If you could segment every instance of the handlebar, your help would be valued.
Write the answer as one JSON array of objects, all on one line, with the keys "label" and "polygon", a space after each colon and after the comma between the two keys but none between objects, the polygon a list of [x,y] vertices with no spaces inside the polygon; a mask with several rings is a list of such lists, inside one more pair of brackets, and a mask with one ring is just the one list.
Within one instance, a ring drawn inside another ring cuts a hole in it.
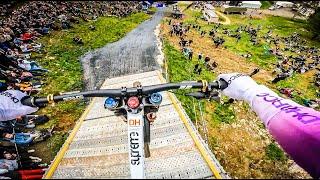
[{"label": "handlebar", "polygon": [[85,97],[120,97],[140,95],[149,95],[153,93],[170,90],[177,89],[203,88],[214,89],[218,89],[222,90],[228,87],[228,83],[222,79],[219,80],[206,84],[202,82],[196,82],[192,81],[190,82],[172,83],[168,83],[156,85],[127,88],[123,87],[118,89],[107,89],[95,90],[77,93],[68,94],[64,95],[53,96],[49,96],[45,98],[30,97],[26,97],[21,100],[21,103],[28,106],[39,107],[45,104],[56,102],[69,100],[74,99],[81,99]]}]

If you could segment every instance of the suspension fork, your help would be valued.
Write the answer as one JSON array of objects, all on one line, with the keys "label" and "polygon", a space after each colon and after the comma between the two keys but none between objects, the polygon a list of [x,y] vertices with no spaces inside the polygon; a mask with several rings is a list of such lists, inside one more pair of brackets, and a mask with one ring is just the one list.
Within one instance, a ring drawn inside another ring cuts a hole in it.
[{"label": "suspension fork", "polygon": [[144,116],[144,148],[145,158],[149,158],[151,156],[149,147],[150,141],[150,123],[148,119]]},{"label": "suspension fork", "polygon": [[[156,113],[158,111],[159,107],[160,106],[157,106],[153,107],[145,107],[144,112],[144,147],[145,157],[148,158],[151,156],[150,150],[149,146],[151,141],[150,133],[151,129],[150,130],[151,123],[147,116],[148,113]],[[153,122],[155,119],[152,120],[152,121]]]}]

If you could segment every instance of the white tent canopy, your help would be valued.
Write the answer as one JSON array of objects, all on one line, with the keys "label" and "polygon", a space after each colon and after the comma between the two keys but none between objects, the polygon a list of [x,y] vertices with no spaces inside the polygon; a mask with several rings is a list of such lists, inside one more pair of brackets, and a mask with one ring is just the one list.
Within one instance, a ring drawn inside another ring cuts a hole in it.
[{"label": "white tent canopy", "polygon": [[214,10],[215,8],[210,4],[205,4],[205,8],[210,10]]},{"label": "white tent canopy", "polygon": [[295,4],[294,3],[286,1],[277,1],[276,4],[277,6],[284,7],[291,7]]},{"label": "white tent canopy", "polygon": [[211,10],[207,10],[208,15],[213,18],[218,17],[215,12]]},{"label": "white tent canopy", "polygon": [[214,11],[209,9],[205,9],[203,12],[203,15],[206,21],[211,22],[218,22],[219,18]]},{"label": "white tent canopy", "polygon": [[241,7],[250,8],[254,8],[259,9],[261,6],[262,5],[260,1],[242,1],[241,6]]}]

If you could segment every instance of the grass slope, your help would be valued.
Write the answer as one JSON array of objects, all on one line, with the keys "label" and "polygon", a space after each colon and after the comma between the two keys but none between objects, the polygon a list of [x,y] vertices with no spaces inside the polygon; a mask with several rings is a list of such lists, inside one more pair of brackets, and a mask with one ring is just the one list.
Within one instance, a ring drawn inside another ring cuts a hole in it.
[{"label": "grass slope", "polygon": [[[263,124],[246,103],[240,102],[236,102],[230,105],[221,105],[214,102],[208,102],[202,101],[202,107],[205,107],[205,118],[208,123],[209,135],[209,145],[226,171],[230,173],[232,177],[237,178],[303,178],[310,177],[300,169],[291,168],[292,162],[276,143],[275,144]],[[271,78],[272,63],[276,62],[276,57],[272,55],[264,55],[263,43],[259,46],[250,45],[248,36],[243,33],[242,39],[237,44],[235,39],[218,32],[218,36],[223,36],[226,40],[223,48],[214,48],[212,40],[206,37],[200,38],[200,32],[193,30],[187,34],[187,39],[193,39],[192,49],[195,57],[199,51],[209,56],[219,63],[215,74],[206,70],[199,76],[192,73],[193,67],[197,61],[195,59],[191,61],[186,59],[181,52],[178,44],[179,38],[169,36],[168,20],[164,20],[162,26],[162,33],[164,37],[164,52],[169,68],[168,70],[170,81],[195,80],[203,79],[212,80],[220,73],[239,71],[247,72],[252,67],[257,66],[261,68],[261,72],[254,77],[260,83],[265,84],[274,90],[278,87],[288,87],[293,88],[302,93],[301,97],[297,96],[294,100],[300,103],[302,98],[314,98],[316,89],[310,82],[311,73],[300,74],[296,74],[292,77],[273,85],[268,82]],[[250,22],[255,28],[259,23],[263,28],[258,36],[264,35],[270,27],[274,34],[281,36],[287,36],[294,32],[299,32],[306,41],[307,39],[308,45],[320,47],[320,43],[310,39],[310,35],[304,26],[305,22],[300,20],[292,20],[287,18],[267,16],[261,19],[249,19],[248,17],[239,15],[228,15],[231,20],[231,25],[223,25],[223,27],[230,29],[235,29],[239,24],[248,25]],[[196,23],[202,26],[202,30],[209,31],[215,24],[208,24],[204,21],[200,19],[201,13],[196,10],[189,9],[185,11],[186,16],[181,20],[185,23]],[[199,118],[199,110],[194,111],[193,100],[180,94],[185,92],[180,90],[176,93],[183,106],[190,117],[194,121]],[[246,60],[239,55],[248,52],[252,53],[252,58]]]},{"label": "grass slope", "polygon": [[[195,54],[192,60],[188,60],[180,51],[170,44],[168,40],[164,40],[164,53],[166,57],[169,69],[168,68],[168,73],[170,78],[170,82],[177,82],[186,81],[193,80],[191,81],[203,80],[207,80],[208,82],[212,81],[216,79],[216,75],[210,71],[205,68],[204,62],[201,62],[200,65],[202,69],[202,74],[198,75],[193,72],[194,67],[198,61]],[[218,124],[222,122],[231,123],[234,119],[234,113],[233,109],[226,105],[222,105],[217,103],[213,101],[209,102],[203,100],[201,103],[201,108],[209,106],[215,106],[215,112],[209,112],[211,111],[206,112],[208,116],[212,116],[217,118],[213,118],[214,124]],[[195,116],[200,113],[199,108],[197,101],[194,101],[193,98],[182,95],[190,91],[186,90],[177,90],[176,93],[177,97],[184,107],[191,120],[194,121],[200,117]],[[194,102],[196,106],[196,115],[194,109]]]},{"label": "grass slope", "polygon": [[[83,22],[74,26],[72,29],[52,32],[50,35],[42,37],[40,41],[44,46],[45,53],[41,54],[33,54],[33,57],[36,58],[40,65],[50,70],[50,71],[45,78],[45,85],[42,90],[40,96],[51,94],[57,94],[60,92],[64,92],[82,90],[84,86],[82,79],[82,68],[79,59],[80,56],[91,50],[102,47],[107,44],[116,41],[125,36],[125,35],[139,24],[150,17],[150,16],[144,13],[136,13],[124,18],[110,17],[100,17],[97,21]],[[55,135],[45,142],[36,145],[38,152],[38,156],[48,162],[53,159],[53,158],[63,143],[67,136],[66,134],[73,126],[82,113],[85,107],[85,102],[74,101],[72,102],[65,102],[56,104],[54,107],[47,107],[40,110],[38,114],[47,114],[50,118],[49,122],[39,128],[46,128],[55,126]],[[73,42],[72,38],[77,35],[83,39],[84,45],[78,45]],[[97,29],[94,31],[88,30],[89,25],[94,25]]]},{"label": "grass slope", "polygon": [[[256,18],[250,19],[248,17],[239,15],[228,15],[232,23],[229,25],[222,25],[223,28],[234,30],[240,25],[247,25],[251,23],[253,27],[261,26],[262,28],[258,34],[259,37],[264,36],[270,28],[273,34],[282,37],[288,36],[295,32],[299,33],[303,39],[307,40],[307,45],[310,46],[320,47],[320,42],[318,41],[312,40],[312,35],[306,28],[306,21],[275,16],[265,16],[261,19]],[[220,32],[216,35],[224,37],[226,41],[224,47],[238,55],[245,54],[249,52],[252,54],[252,58],[247,59],[248,62],[252,62],[256,64],[261,68],[269,71],[273,70],[274,66],[273,63],[277,62],[277,57],[271,54],[267,55],[266,56],[264,46],[274,48],[274,45],[270,45],[260,38],[260,44],[255,46],[250,44],[250,36],[246,33],[242,33],[240,41],[237,43],[235,39]],[[272,88],[282,88],[289,87],[295,89],[302,94],[293,99],[298,103],[302,103],[302,99],[312,99],[316,98],[316,88],[311,82],[314,71],[303,74],[296,74],[292,77],[284,81],[281,81],[274,85],[270,84],[268,85]],[[206,30],[207,32],[213,28],[214,24],[209,24],[197,17],[201,16],[200,11],[188,10],[185,12],[187,16],[183,21],[186,23],[196,23],[202,26],[202,30]],[[297,56],[297,53],[285,52],[286,55],[290,55]],[[282,49],[285,46],[281,45]]]}]

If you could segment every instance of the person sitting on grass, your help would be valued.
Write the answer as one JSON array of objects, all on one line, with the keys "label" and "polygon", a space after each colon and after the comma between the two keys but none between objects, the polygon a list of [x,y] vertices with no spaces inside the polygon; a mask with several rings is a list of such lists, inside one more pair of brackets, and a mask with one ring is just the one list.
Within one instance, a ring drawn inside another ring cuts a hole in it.
[{"label": "person sitting on grass", "polygon": [[320,106],[320,99],[311,100],[309,99],[303,99],[303,103],[306,107],[310,107],[314,109]]},{"label": "person sitting on grass", "polygon": [[29,145],[32,141],[33,138],[32,138],[31,134],[27,133],[16,133],[15,135],[11,133],[3,133],[2,136],[4,140],[9,140],[10,142],[15,143],[18,145]]},{"label": "person sitting on grass", "polygon": [[272,81],[272,83],[276,83],[281,80],[283,80],[291,76],[289,72],[285,72],[278,74]]},{"label": "person sitting on grass", "polygon": [[293,94],[292,94],[294,90],[289,88],[283,88],[279,89],[279,92],[285,95],[290,98],[293,98]]},{"label": "person sitting on grass", "polygon": [[204,60],[206,64],[209,63],[210,59],[210,57],[206,56]]},{"label": "person sitting on grass", "polygon": [[94,29],[95,31],[96,27],[92,25],[91,26],[90,24],[89,29],[93,31]]},{"label": "person sitting on grass", "polygon": [[193,56],[193,51],[191,49],[188,54],[188,59],[191,60],[192,60]]},{"label": "person sitting on grass", "polygon": [[202,53],[199,53],[198,56],[198,60],[201,61],[203,56]]},{"label": "person sitting on grass", "polygon": [[214,60],[211,65],[213,68],[217,68],[218,65]]},{"label": "person sitting on grass", "polygon": [[77,36],[73,38],[73,41],[77,44],[83,45],[84,44],[82,40],[83,39],[78,36]]},{"label": "person sitting on grass", "polygon": [[[29,162],[23,162],[23,167],[26,168],[26,164],[29,168],[33,168],[32,169],[26,169],[18,170],[19,166],[17,158],[17,154],[4,151],[3,158],[4,159],[0,159],[0,179],[5,179],[9,178],[14,179],[41,179],[46,169],[40,166],[32,165],[30,166],[31,162],[33,162],[34,157],[30,156],[28,157],[30,158],[22,158],[25,159],[29,159]],[[42,161],[39,157],[37,159]],[[35,167],[37,168],[35,170],[34,167]]]}]

